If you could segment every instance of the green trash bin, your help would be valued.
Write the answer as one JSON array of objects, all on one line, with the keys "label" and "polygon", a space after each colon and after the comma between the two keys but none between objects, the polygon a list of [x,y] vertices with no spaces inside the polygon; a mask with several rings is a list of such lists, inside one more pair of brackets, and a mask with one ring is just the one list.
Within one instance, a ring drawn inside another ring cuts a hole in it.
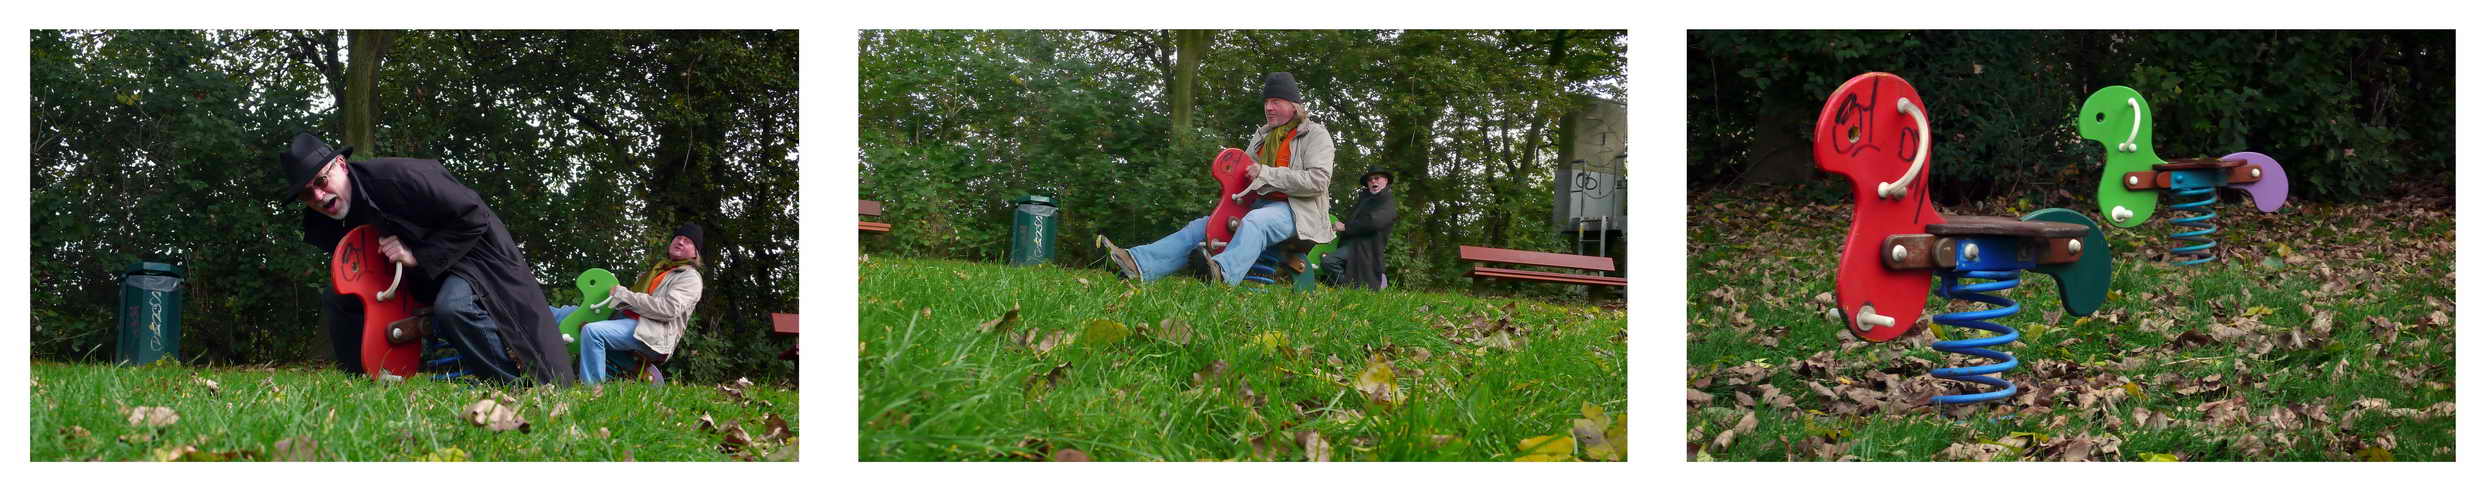
[{"label": "green trash bin", "polygon": [[144,365],[169,355],[177,356],[180,339],[182,291],[182,268],[171,264],[154,262],[141,262],[131,265],[125,272],[121,289],[115,362],[125,365]]},{"label": "green trash bin", "polygon": [[1058,228],[1057,205],[1052,198],[1038,195],[1026,195],[1010,202],[1017,207],[1013,215],[1010,253],[1008,265],[1032,265],[1049,263],[1055,255],[1055,240]]}]

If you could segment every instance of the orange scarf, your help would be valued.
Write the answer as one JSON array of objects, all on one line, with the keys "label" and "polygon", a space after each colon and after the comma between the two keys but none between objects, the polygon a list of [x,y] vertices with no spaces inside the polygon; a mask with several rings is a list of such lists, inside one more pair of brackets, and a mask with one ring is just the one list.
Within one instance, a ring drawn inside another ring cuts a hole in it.
[{"label": "orange scarf", "polygon": [[[1291,157],[1290,145],[1296,136],[1303,118],[1298,114],[1294,120],[1270,130],[1269,134],[1272,138],[1263,141],[1260,149],[1261,161],[1272,167],[1284,168],[1289,166]],[[1268,200],[1285,200],[1289,198],[1286,194],[1279,192],[1261,193],[1261,198]]]},{"label": "orange scarf", "polygon": [[[661,285],[664,278],[675,268],[690,264],[690,260],[671,260],[660,260],[650,266],[650,271],[637,291],[643,294],[650,294],[657,286]],[[635,312],[625,309],[622,313],[631,319],[637,319],[640,317]]]},{"label": "orange scarf", "polygon": [[1269,134],[1275,138],[1263,141],[1260,150],[1260,160],[1270,166],[1283,168],[1289,166],[1291,157],[1290,146],[1291,141],[1295,139],[1301,120],[1299,116],[1295,120],[1271,129]]}]

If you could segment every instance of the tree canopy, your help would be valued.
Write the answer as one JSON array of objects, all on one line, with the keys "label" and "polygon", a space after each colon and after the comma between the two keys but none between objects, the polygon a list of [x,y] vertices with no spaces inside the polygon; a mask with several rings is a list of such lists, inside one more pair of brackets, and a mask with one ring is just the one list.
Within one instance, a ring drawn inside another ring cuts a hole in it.
[{"label": "tree canopy", "polygon": [[1694,187],[1776,182],[1829,183],[1812,172],[1810,129],[1828,94],[1851,76],[1874,71],[1898,74],[1916,87],[1926,101],[1942,171],[1931,176],[1937,200],[1950,201],[2003,194],[2046,195],[2061,190],[2086,198],[2102,173],[2102,145],[2079,139],[2072,118],[2088,95],[2105,86],[2128,85],[2147,97],[2153,111],[2155,147],[2165,158],[2212,157],[2248,150],[2268,154],[2284,164],[2297,197],[2316,200],[2354,199],[2388,192],[2395,183],[2446,182],[2453,171],[2453,34],[2449,31],[2161,31],[1693,31],[1689,37],[1688,68],[1689,175]]}]

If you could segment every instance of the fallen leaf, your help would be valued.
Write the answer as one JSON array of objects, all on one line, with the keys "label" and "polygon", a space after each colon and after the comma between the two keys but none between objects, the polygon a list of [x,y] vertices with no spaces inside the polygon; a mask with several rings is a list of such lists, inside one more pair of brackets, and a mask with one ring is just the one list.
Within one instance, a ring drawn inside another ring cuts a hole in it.
[{"label": "fallen leaf", "polygon": [[1034,340],[1035,333],[1029,333],[1031,342],[1027,347],[1038,355],[1044,355],[1069,342],[1076,337],[1069,331],[1056,331],[1042,336],[1040,340]]},{"label": "fallen leaf", "polygon": [[1193,331],[1188,323],[1177,319],[1168,318],[1160,322],[1156,337],[1179,346],[1186,345],[1192,341],[1194,337]]},{"label": "fallen leaf", "polygon": [[1316,431],[1305,430],[1296,432],[1296,441],[1309,460],[1315,462],[1331,462],[1333,447],[1323,439]]},{"label": "fallen leaf", "polygon": [[161,427],[171,425],[179,421],[179,416],[176,411],[168,407],[137,407],[130,410],[127,420],[130,425],[148,427]]},{"label": "fallen leaf", "polygon": [[1019,324],[1019,308],[1014,303],[1013,306],[1000,317],[983,323],[978,326],[979,331],[996,331],[1002,333],[1009,333],[1014,332]]},{"label": "fallen leaf", "polygon": [[156,461],[171,462],[175,461],[188,462],[222,462],[254,457],[255,453],[243,451],[209,452],[200,450],[192,445],[181,445],[162,448],[153,451],[150,456]]},{"label": "fallen leaf", "polygon": [[495,399],[486,398],[469,405],[463,412],[462,417],[471,424],[494,431],[505,431],[515,429],[524,432],[531,432],[531,425],[518,415],[514,408]]},{"label": "fallen leaf", "polygon": [[737,422],[728,422],[723,429],[722,441],[719,445],[719,450],[726,454],[736,454],[751,447],[752,441],[746,431]]},{"label": "fallen leaf", "polygon": [[1583,448],[1588,458],[1601,461],[1625,461],[1627,454],[1625,426],[1627,416],[1608,417],[1601,408],[1592,403],[1582,402],[1582,418],[1572,420],[1572,431],[1574,439]]},{"label": "fallen leaf", "polygon": [[418,461],[433,462],[464,462],[468,461],[468,454],[461,449],[453,447],[437,449],[416,460]]},{"label": "fallen leaf", "polygon": [[799,438],[791,438],[787,442],[766,454],[762,460],[773,462],[786,462],[797,461],[799,456]]},{"label": "fallen leaf", "polygon": [[1280,350],[1286,343],[1286,338],[1283,333],[1268,331],[1260,334],[1256,336],[1251,340],[1250,344],[1272,352]]},{"label": "fallen leaf", "polygon": [[1979,443],[1954,443],[1935,456],[1940,459],[1962,461],[1991,461],[2008,451],[2007,447],[1999,444]]},{"label": "fallen leaf", "polygon": [[1113,344],[1123,340],[1132,334],[1132,330],[1120,322],[1106,319],[1093,319],[1086,324],[1085,331],[1079,339],[1081,343],[1099,347]]},{"label": "fallen leaf", "polygon": [[317,441],[307,434],[278,441],[274,446],[275,451],[271,457],[274,461],[321,461],[321,455]]},{"label": "fallen leaf", "polygon": [[764,428],[763,435],[759,438],[763,441],[776,442],[783,442],[794,437],[789,424],[776,414],[771,413],[763,416]]},{"label": "fallen leaf", "polygon": [[2379,447],[2367,447],[2360,450],[2355,453],[2355,459],[2359,461],[2372,462],[2394,462],[2395,458],[2390,450]]},{"label": "fallen leaf", "polygon": [[1047,457],[1049,461],[1060,462],[1093,462],[1092,458],[1086,452],[1071,448],[1061,448],[1054,451]]},{"label": "fallen leaf", "polygon": [[1398,389],[1393,371],[1385,359],[1376,353],[1369,360],[1366,368],[1359,373],[1355,380],[1355,387],[1370,402],[1383,407],[1399,402]]},{"label": "fallen leaf", "polygon": [[1061,362],[1045,372],[1028,376],[1025,384],[1027,393],[1039,397],[1046,390],[1057,386],[1067,376],[1066,372],[1073,367],[1071,362]]},{"label": "fallen leaf", "polygon": [[1575,441],[1568,437],[1546,435],[1523,439],[1518,446],[1521,456],[1513,460],[1520,462],[1552,462],[1575,461]]},{"label": "fallen leaf", "polygon": [[1220,359],[1212,361],[1209,365],[1193,375],[1192,379],[1195,388],[1204,387],[1219,380],[1227,371],[1229,364],[1225,361]]}]

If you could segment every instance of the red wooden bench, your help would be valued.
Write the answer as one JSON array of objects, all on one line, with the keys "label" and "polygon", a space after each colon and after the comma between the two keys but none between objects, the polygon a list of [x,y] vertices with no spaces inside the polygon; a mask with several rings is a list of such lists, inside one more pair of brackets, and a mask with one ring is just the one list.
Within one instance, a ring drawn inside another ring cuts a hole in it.
[{"label": "red wooden bench", "polygon": [[[870,200],[860,200],[859,211],[860,215],[876,218],[883,216],[884,209],[881,202]],[[859,229],[864,232],[888,233],[891,229],[891,225],[887,223],[866,221],[861,221]]]},{"label": "red wooden bench", "polygon": [[772,324],[772,332],[779,334],[793,335],[797,337],[797,344],[779,355],[780,360],[794,360],[798,358],[799,340],[799,326],[797,314],[792,313],[770,313]]},{"label": "red wooden bench", "polygon": [[1501,263],[1527,266],[1565,268],[1598,272],[1612,272],[1617,269],[1611,257],[1588,256],[1461,245],[1459,249],[1460,260],[1479,263],[1469,272],[1469,276],[1481,279],[1497,279],[1570,284],[1597,287],[1621,288],[1627,286],[1627,278],[1525,270],[1485,266],[1481,263]]}]

